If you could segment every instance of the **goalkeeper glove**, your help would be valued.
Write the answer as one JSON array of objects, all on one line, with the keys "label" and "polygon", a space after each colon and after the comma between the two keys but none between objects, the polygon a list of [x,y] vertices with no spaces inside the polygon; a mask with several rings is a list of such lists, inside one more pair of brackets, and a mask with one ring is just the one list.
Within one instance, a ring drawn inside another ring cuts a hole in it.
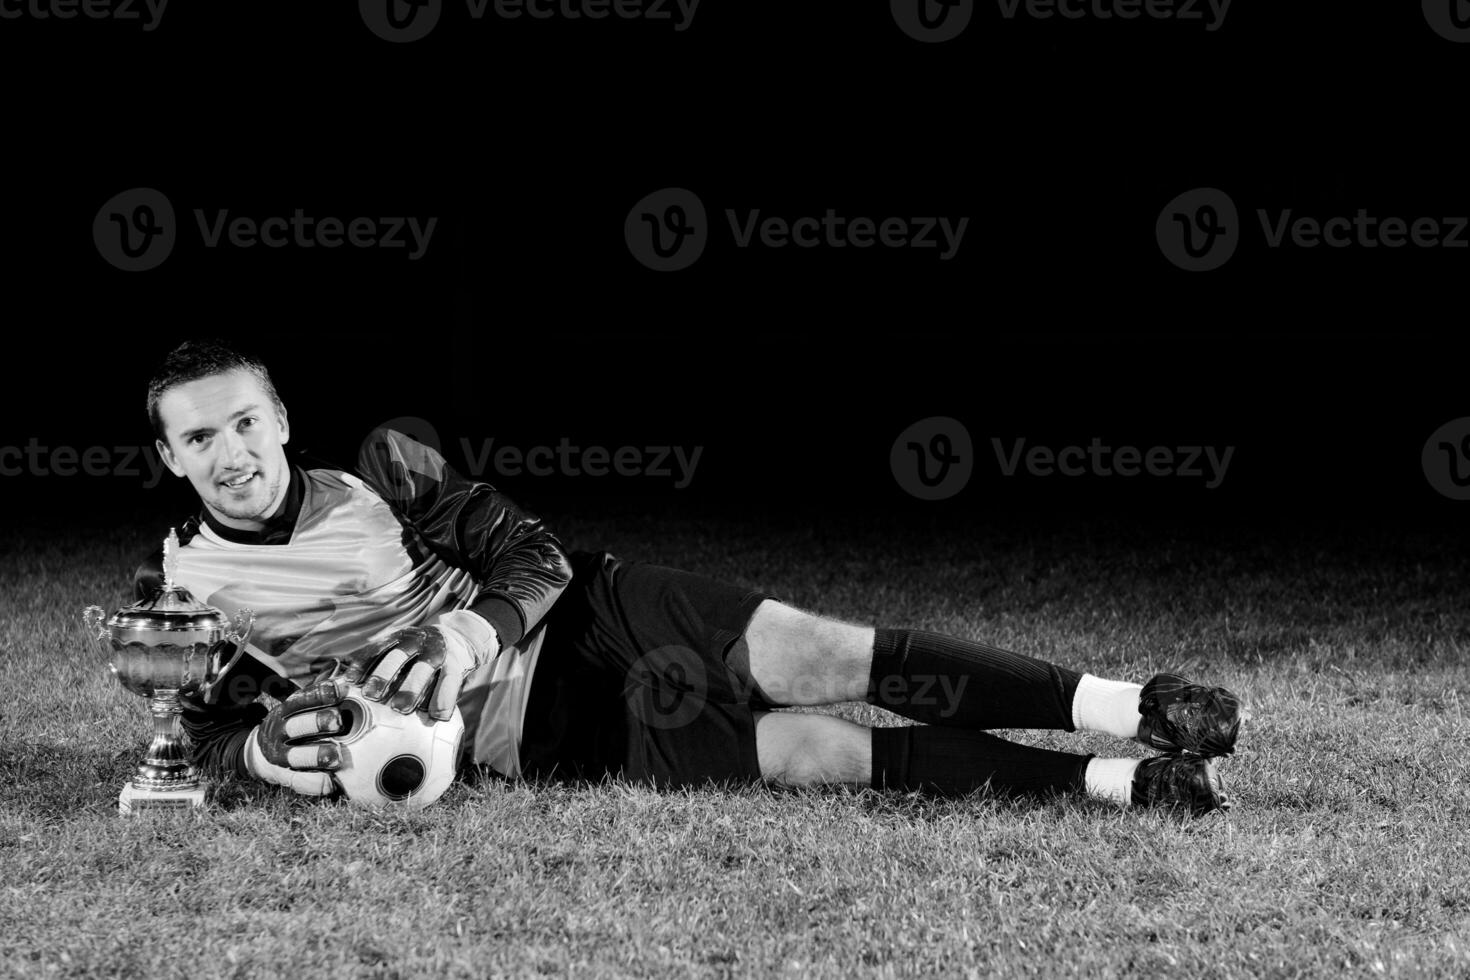
[{"label": "goalkeeper glove", "polygon": [[336,787],[330,772],[341,765],[340,749],[330,738],[346,733],[348,721],[338,706],[346,693],[346,683],[328,673],[322,675],[309,687],[291,695],[273,708],[247,738],[244,759],[247,772],[260,781],[287,787],[302,795],[323,796],[331,794]]},{"label": "goalkeeper glove", "polygon": [[371,700],[386,701],[393,710],[407,715],[423,707],[436,721],[446,721],[452,717],[465,679],[473,670],[492,660],[500,649],[499,639],[493,625],[471,610],[456,610],[442,614],[433,625],[402,629],[376,650],[356,662],[357,677],[363,676],[363,695]]}]

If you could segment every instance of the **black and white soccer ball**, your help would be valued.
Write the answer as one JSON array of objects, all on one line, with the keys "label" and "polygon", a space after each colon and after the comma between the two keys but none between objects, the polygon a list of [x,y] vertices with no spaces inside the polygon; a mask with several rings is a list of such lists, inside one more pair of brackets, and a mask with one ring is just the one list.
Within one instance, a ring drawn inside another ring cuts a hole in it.
[{"label": "black and white soccer ball", "polygon": [[340,747],[342,763],[332,775],[345,797],[355,804],[377,807],[399,806],[419,810],[438,800],[454,781],[466,724],[457,706],[449,721],[435,721],[425,710],[403,715],[384,703],[364,698],[361,686],[353,684],[338,706],[348,727],[346,733],[333,739]]}]

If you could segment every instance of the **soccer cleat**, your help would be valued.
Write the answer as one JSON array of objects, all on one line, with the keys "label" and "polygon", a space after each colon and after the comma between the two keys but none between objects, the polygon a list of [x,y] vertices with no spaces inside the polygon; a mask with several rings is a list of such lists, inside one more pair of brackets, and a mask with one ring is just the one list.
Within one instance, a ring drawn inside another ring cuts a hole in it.
[{"label": "soccer cleat", "polygon": [[1147,682],[1140,695],[1140,718],[1137,741],[1158,751],[1210,757],[1233,753],[1243,714],[1240,698],[1225,689],[1198,686],[1174,674],[1157,674]]},{"label": "soccer cleat", "polygon": [[1169,807],[1188,807],[1192,815],[1199,816],[1217,809],[1229,809],[1231,805],[1213,761],[1198,756],[1159,756],[1141,761],[1133,778],[1131,799],[1134,805]]}]

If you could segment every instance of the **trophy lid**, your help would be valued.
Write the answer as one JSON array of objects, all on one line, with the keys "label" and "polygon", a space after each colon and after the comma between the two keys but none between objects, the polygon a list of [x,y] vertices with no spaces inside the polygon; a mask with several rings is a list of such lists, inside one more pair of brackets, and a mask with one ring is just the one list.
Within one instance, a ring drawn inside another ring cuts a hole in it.
[{"label": "trophy lid", "polygon": [[174,631],[225,630],[229,625],[227,617],[222,610],[199,601],[185,588],[174,581],[177,570],[179,544],[175,529],[171,528],[164,544],[164,585],[149,597],[119,610],[110,618],[108,625],[113,628],[145,631]]}]

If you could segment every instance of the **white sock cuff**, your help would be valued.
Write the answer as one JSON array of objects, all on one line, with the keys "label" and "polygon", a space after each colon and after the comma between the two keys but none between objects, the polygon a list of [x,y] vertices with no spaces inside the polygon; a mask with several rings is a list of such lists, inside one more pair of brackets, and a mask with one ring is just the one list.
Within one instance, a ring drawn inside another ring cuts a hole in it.
[{"label": "white sock cuff", "polygon": [[1073,727],[1078,730],[1102,732],[1125,738],[1136,738],[1140,716],[1138,710],[1142,686],[1134,683],[1109,680],[1084,673],[1079,681],[1071,707]]},{"label": "white sock cuff", "polygon": [[1085,773],[1085,785],[1087,794],[1095,798],[1107,800],[1126,805],[1131,803],[1132,784],[1140,759],[1132,758],[1095,758],[1088,760]]}]

